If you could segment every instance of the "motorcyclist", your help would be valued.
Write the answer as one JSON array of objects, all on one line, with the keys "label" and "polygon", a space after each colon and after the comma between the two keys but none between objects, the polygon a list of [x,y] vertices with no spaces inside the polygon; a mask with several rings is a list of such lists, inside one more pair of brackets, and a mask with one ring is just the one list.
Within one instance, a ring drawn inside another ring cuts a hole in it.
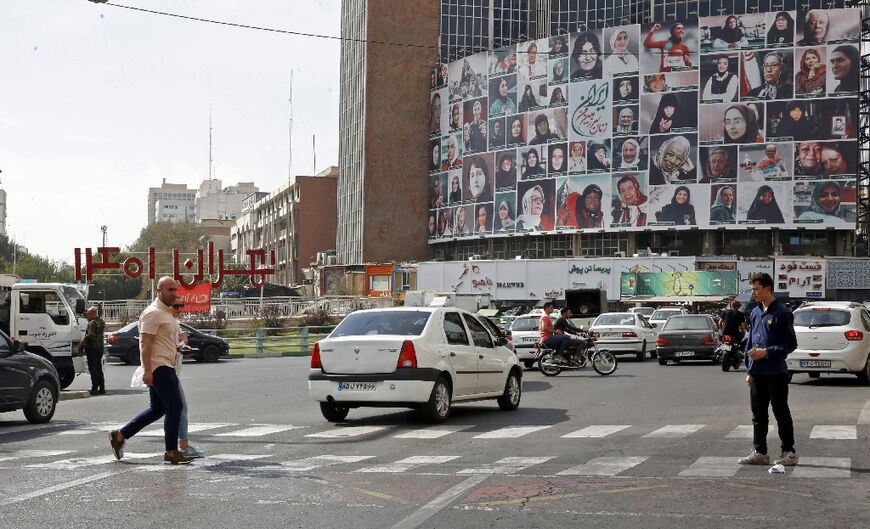
[{"label": "motorcyclist", "polygon": [[733,344],[738,346],[742,341],[746,331],[747,327],[746,319],[743,313],[739,310],[742,305],[737,299],[733,299],[730,304],[730,309],[725,310],[720,321],[720,331],[723,337],[730,336]]},{"label": "motorcyclist", "polygon": [[[570,334],[576,335],[580,335],[584,332],[572,324],[570,319],[573,315],[569,307],[565,307],[560,310],[560,316],[553,325],[555,333],[560,335],[567,336]],[[570,339],[570,337],[564,353],[560,353],[562,360],[567,362],[569,353],[568,352],[568,348],[569,348],[580,340]]]},{"label": "motorcyclist", "polygon": [[570,343],[570,338],[562,332],[558,334],[549,315],[555,310],[553,303],[548,301],[544,303],[543,309],[545,314],[540,318],[539,329],[540,342],[542,346],[551,349],[558,349],[558,354],[560,359],[565,359],[567,348]]}]

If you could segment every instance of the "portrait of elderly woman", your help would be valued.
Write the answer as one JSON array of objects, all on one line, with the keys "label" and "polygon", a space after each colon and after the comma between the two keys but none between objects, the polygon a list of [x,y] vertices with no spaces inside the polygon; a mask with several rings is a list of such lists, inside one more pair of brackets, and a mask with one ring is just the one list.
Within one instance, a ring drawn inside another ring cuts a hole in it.
[{"label": "portrait of elderly woman", "polygon": [[696,169],[691,159],[691,142],[684,136],[680,135],[669,138],[662,143],[653,157],[649,173],[649,185],[660,185],[672,183],[694,183],[697,177]]}]

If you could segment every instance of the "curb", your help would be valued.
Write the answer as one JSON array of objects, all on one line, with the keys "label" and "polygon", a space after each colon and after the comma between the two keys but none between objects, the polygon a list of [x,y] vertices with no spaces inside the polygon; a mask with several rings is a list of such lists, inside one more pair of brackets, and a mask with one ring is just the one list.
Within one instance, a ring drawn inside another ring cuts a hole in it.
[{"label": "curb", "polygon": [[90,397],[89,391],[85,390],[65,390],[60,392],[59,401],[72,400],[81,399]]}]

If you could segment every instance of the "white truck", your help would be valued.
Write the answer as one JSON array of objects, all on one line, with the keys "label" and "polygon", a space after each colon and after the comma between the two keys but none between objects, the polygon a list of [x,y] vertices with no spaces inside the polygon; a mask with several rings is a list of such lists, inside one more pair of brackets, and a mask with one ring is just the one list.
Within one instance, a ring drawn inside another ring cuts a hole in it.
[{"label": "white truck", "polygon": [[82,294],[74,285],[57,283],[16,283],[0,292],[0,328],[12,338],[23,342],[28,351],[39,355],[51,361],[57,369],[62,389],[68,387],[73,381],[76,375],[87,371],[86,357],[78,350],[79,343],[83,339],[87,324],[86,320],[83,316],[86,306],[86,300]]}]

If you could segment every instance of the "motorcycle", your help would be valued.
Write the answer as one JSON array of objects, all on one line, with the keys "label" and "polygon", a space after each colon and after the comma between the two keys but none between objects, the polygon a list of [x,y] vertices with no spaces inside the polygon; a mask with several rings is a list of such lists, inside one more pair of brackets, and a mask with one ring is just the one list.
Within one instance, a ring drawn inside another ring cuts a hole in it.
[{"label": "motorcycle", "polygon": [[617,368],[618,362],[615,356],[608,350],[599,350],[592,337],[587,334],[572,340],[567,350],[568,354],[566,361],[559,361],[557,351],[550,348],[543,347],[540,342],[535,344],[535,357],[538,362],[540,372],[546,376],[556,376],[563,370],[576,370],[585,367],[588,361],[597,374],[605,376],[612,374]]},{"label": "motorcycle", "polygon": [[716,353],[719,358],[721,358],[721,367],[723,372],[727,372],[732,368],[737,370],[740,366],[743,356],[740,350],[740,342],[735,339],[735,337],[728,335],[723,335],[722,342],[718,348]]}]

